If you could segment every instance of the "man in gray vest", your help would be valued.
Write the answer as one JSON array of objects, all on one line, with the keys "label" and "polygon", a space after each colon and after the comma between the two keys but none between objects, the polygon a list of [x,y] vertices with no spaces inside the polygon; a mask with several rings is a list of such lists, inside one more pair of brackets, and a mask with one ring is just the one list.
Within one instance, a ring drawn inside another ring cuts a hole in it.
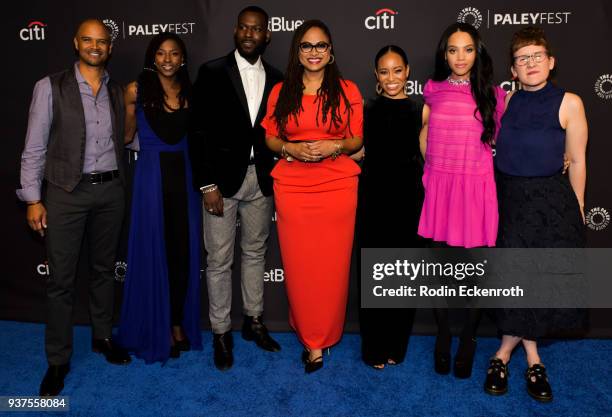
[{"label": "man in gray vest", "polygon": [[128,364],[130,356],[111,340],[114,284],[113,276],[115,257],[123,218],[125,202],[123,174],[119,167],[122,160],[125,112],[121,87],[110,79],[104,68],[112,48],[109,30],[100,20],[90,19],[80,24],[73,42],[79,59],[71,68],[38,81],[34,89],[21,165],[21,189],[17,190],[18,197],[27,203],[27,222],[32,229],[45,237],[50,275],[47,286],[47,323],[45,337],[46,354],[49,367],[40,385],[40,396],[56,396],[62,391],[72,352],[72,317],[77,267],[82,240],[87,238],[90,264],[89,291],[89,305],[93,333],[92,350],[104,354],[107,361],[116,364]]}]

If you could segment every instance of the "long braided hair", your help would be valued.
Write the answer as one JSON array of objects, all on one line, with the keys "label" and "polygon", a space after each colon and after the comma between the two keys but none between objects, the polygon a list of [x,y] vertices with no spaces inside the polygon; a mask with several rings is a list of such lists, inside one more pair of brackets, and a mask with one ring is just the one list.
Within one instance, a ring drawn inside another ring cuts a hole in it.
[{"label": "long braided hair", "polygon": [[496,127],[494,116],[497,102],[493,81],[493,69],[492,60],[477,30],[472,25],[465,23],[454,23],[447,28],[442,35],[438,45],[435,64],[435,70],[433,78],[436,81],[444,81],[452,72],[445,58],[448,44],[448,40],[453,33],[458,32],[465,32],[469,34],[473,41],[477,52],[475,61],[470,73],[470,77],[471,91],[477,106],[474,114],[480,112],[481,120],[484,129],[481,136],[481,142],[490,145],[495,137]]},{"label": "long braided hair", "polygon": [[[279,129],[279,135],[281,139],[286,140],[286,126],[290,116],[298,125],[298,115],[303,110],[302,101],[304,86],[303,81],[304,67],[299,63],[300,43],[303,37],[308,30],[315,27],[321,29],[329,39],[330,47],[330,54],[334,54],[333,44],[331,34],[327,26],[321,20],[307,20],[295,32],[292,39],[287,67],[284,81],[282,85],[273,115]],[[317,124],[321,114],[323,124],[327,124],[328,116],[331,120],[329,130],[333,127],[338,128],[343,121],[341,113],[341,100],[345,103],[347,121],[350,121],[351,106],[341,84],[346,84],[334,59],[334,60],[325,67],[323,81],[317,93],[316,101],[318,102],[316,118]]]}]

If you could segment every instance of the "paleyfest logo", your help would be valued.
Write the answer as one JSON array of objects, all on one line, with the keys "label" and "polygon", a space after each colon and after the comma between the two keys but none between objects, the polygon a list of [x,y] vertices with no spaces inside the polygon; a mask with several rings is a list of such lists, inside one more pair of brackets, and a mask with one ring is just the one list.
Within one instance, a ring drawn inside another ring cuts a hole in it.
[{"label": "paleyfest logo", "polygon": [[389,8],[383,8],[376,11],[375,15],[366,17],[364,22],[365,26],[368,30],[387,29],[395,29],[395,16],[399,13]]},{"label": "paleyfest logo", "polygon": [[600,98],[605,99],[612,99],[612,74],[602,74],[597,80],[594,87],[596,93]]},{"label": "paleyfest logo", "polygon": [[102,21],[107,27],[111,33],[111,40],[114,41],[116,40],[119,34],[119,28],[116,22],[110,19],[105,19]]},{"label": "paleyfest logo", "polygon": [[591,229],[596,231],[600,231],[606,228],[609,224],[611,219],[609,212],[605,209],[601,207],[595,207],[589,210],[585,216],[587,226]]},{"label": "paleyfest logo", "polygon": [[470,24],[477,29],[481,26],[483,19],[481,12],[477,8],[471,7],[464,7],[460,12],[457,18],[457,22]]},{"label": "paleyfest logo", "polygon": [[20,38],[24,41],[45,40],[45,28],[47,25],[40,21],[31,21],[27,26],[27,27],[20,30],[19,33]]}]

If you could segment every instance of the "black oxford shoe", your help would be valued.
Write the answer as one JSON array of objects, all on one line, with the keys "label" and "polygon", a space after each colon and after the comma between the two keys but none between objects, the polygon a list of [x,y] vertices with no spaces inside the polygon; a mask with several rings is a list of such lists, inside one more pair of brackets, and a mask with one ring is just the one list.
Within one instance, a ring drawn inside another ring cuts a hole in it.
[{"label": "black oxford shoe", "polygon": [[277,352],[281,350],[280,346],[269,334],[267,329],[263,323],[261,316],[258,317],[244,316],[244,320],[242,330],[242,338],[248,341],[255,341],[256,345],[262,349],[272,352]]},{"label": "black oxford shoe", "polygon": [[500,359],[496,357],[491,358],[484,386],[484,391],[491,395],[504,395],[508,390],[508,376],[507,365]]},{"label": "black oxford shoe", "polygon": [[534,364],[526,370],[527,390],[529,395],[540,402],[550,402],[553,398],[552,390],[547,378],[545,366],[541,364]]},{"label": "black oxford shoe", "polygon": [[233,347],[233,338],[231,330],[227,332],[222,334],[214,334],[213,337],[214,359],[214,363],[217,368],[222,371],[227,370],[231,368],[233,364],[233,355],[232,351]]},{"label": "black oxford shoe", "polygon": [[39,396],[58,396],[64,388],[64,381],[65,377],[68,373],[70,368],[68,363],[61,365],[50,365],[41,383],[40,387]]},{"label": "black oxford shoe", "polygon": [[124,365],[130,363],[131,359],[127,351],[119,346],[113,342],[111,338],[104,339],[92,339],[92,351],[94,352],[103,354],[108,362],[112,364],[120,365]]}]

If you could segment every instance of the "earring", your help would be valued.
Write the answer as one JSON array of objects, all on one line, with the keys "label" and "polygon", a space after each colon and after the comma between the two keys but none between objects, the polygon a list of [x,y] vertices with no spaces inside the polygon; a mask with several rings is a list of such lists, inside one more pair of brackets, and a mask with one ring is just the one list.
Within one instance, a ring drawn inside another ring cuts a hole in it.
[{"label": "earring", "polygon": [[327,65],[333,64],[335,60],[335,58],[333,54],[330,54],[330,58],[331,56],[330,60]]},{"label": "earring", "polygon": [[181,67],[183,67],[185,64],[185,62],[182,62],[180,66]]},{"label": "earring", "polygon": [[383,92],[382,88],[379,83],[376,83],[375,89],[377,94],[380,95],[382,95],[382,91]]},{"label": "earring", "polygon": [[407,81],[406,82],[404,85],[404,88],[403,89],[406,96],[410,95],[409,94],[409,85]]}]

